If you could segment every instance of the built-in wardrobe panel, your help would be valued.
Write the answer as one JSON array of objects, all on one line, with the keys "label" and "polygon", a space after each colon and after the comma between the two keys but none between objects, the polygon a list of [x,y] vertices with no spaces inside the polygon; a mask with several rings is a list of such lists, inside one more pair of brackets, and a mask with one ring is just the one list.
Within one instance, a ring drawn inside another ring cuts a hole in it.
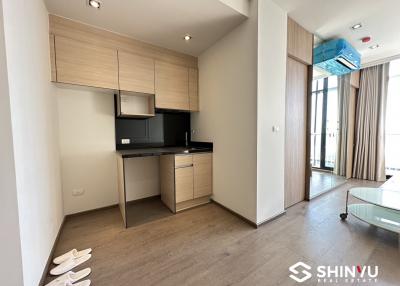
[{"label": "built-in wardrobe panel", "polygon": [[164,62],[156,61],[155,66],[155,104],[156,108],[165,109],[185,110],[189,110],[189,69],[183,66],[172,64]]},{"label": "built-in wardrobe panel", "polygon": [[119,73],[119,89],[125,91],[130,91],[134,92],[143,93],[154,94],[154,78],[155,74],[154,65],[154,59],[145,57],[122,51],[118,51]]},{"label": "built-in wardrobe panel", "polygon": [[110,89],[118,89],[118,62],[117,51],[99,46],[86,43],[59,36],[55,36],[55,54],[56,76],[57,82],[103,88]]},{"label": "built-in wardrobe panel", "polygon": [[288,56],[287,61],[286,96],[286,105],[285,136],[285,208],[293,205],[305,199],[306,159],[306,139],[307,117],[307,96],[308,74],[308,66]]},{"label": "built-in wardrobe panel", "polygon": [[310,33],[293,20],[288,17],[287,34],[287,51],[288,55],[308,65],[312,65],[313,40],[313,34]]}]

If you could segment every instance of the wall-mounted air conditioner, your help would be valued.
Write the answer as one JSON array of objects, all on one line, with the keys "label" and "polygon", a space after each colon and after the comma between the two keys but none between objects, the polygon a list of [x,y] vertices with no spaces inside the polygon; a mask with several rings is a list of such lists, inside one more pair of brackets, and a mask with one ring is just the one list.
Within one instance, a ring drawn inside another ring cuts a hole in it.
[{"label": "wall-mounted air conditioner", "polygon": [[346,40],[342,39],[336,39],[321,44],[314,49],[314,55],[313,64],[318,67],[329,72],[330,74],[335,75],[341,75],[355,71],[360,69],[361,63],[361,56],[356,49],[349,44]]}]

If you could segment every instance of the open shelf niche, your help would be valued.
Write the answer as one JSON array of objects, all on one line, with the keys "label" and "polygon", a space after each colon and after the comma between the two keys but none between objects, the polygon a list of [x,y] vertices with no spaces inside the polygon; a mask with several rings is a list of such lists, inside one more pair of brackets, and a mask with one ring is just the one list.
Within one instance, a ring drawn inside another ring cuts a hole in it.
[{"label": "open shelf niche", "polygon": [[147,118],[155,116],[155,94],[140,93],[132,92],[120,91],[116,96],[117,100],[117,117],[145,118]]}]

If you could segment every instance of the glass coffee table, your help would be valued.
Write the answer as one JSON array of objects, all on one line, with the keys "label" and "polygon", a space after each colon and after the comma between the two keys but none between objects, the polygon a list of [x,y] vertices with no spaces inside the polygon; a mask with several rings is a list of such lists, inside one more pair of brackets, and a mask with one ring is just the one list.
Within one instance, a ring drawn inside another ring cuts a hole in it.
[{"label": "glass coffee table", "polygon": [[[347,219],[349,213],[361,220],[377,227],[400,234],[400,190],[380,188],[370,188],[359,187],[353,188],[347,191],[346,200],[346,212],[340,214],[340,218],[343,220]],[[353,197],[364,202],[365,203],[348,204],[349,195]],[[400,242],[400,235],[399,237],[399,244]]]}]

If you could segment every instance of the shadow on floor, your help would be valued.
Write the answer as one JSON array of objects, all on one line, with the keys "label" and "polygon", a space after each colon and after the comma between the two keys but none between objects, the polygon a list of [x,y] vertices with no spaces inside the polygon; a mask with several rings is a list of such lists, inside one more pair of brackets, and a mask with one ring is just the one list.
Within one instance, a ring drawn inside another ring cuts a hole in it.
[{"label": "shadow on floor", "polygon": [[126,212],[127,210],[127,221],[128,227],[136,226],[151,222],[156,220],[171,216],[174,214],[164,205],[159,196],[143,200],[137,201],[128,202]]}]

